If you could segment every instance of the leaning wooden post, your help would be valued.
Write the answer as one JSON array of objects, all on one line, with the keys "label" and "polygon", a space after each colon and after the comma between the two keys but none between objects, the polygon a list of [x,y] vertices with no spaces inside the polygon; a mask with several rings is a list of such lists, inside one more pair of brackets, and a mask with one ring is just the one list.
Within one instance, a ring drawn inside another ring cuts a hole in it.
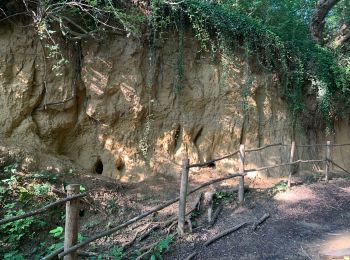
[{"label": "leaning wooden post", "polygon": [[184,231],[186,212],[186,201],[188,182],[189,164],[189,160],[186,155],[182,160],[181,182],[180,191],[179,207],[178,224],[178,233],[180,236],[184,235]]},{"label": "leaning wooden post", "polygon": [[[240,156],[240,163],[239,172],[240,174],[244,174],[244,170],[245,154],[245,148],[244,144],[241,144],[240,147],[239,158]],[[240,176],[239,178],[239,182],[238,197],[239,203],[242,203],[244,199],[244,176]]]},{"label": "leaning wooden post", "polygon": [[[65,223],[64,246],[64,251],[68,250],[69,248],[73,246],[77,243],[78,233],[79,206],[79,199],[78,199],[66,202],[66,218]],[[67,186],[67,197],[79,194],[80,189],[80,185],[78,184],[72,184]],[[76,260],[77,258],[77,252],[72,252],[65,256],[64,255],[64,260]]]},{"label": "leaning wooden post", "polygon": [[328,182],[329,178],[329,170],[330,166],[331,152],[331,145],[330,147],[331,142],[329,141],[327,141],[326,150],[326,164],[325,177],[325,181]]},{"label": "leaning wooden post", "polygon": [[[294,160],[295,146],[295,142],[293,141],[291,146],[290,157],[290,163],[292,163],[295,161]],[[288,187],[289,189],[291,186],[291,178],[293,173],[294,167],[294,165],[292,164],[290,166],[289,172]]]}]

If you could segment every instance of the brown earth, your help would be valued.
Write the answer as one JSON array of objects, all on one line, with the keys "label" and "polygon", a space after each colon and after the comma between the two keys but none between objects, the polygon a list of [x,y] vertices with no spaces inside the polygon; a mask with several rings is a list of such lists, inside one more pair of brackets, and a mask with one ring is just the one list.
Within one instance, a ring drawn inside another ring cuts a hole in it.
[{"label": "brown earth", "polygon": [[[320,183],[304,184],[293,187],[291,191],[279,192],[273,196],[264,189],[250,189],[243,205],[231,204],[226,204],[215,226],[211,229],[201,228],[192,234],[185,237],[167,253],[165,259],[184,259],[195,251],[199,254],[193,259],[328,259],[326,255],[336,255],[336,253],[343,253],[350,249],[350,238],[349,234],[350,226],[350,180],[338,179],[332,181],[328,184]],[[270,217],[256,231],[252,230],[250,225],[222,238],[208,247],[204,246],[205,242],[222,231],[246,221],[255,221],[266,213],[270,213]]]},{"label": "brown earth", "polygon": [[[244,204],[239,205],[235,196],[218,201],[224,206],[214,227],[207,228],[206,213],[199,216],[193,222],[196,226],[194,232],[186,235],[182,238],[176,238],[169,251],[165,253],[164,259],[183,259],[195,252],[199,253],[194,259],[327,259],[326,255],[334,255],[346,252],[350,246],[349,232],[350,228],[350,182],[348,178],[337,178],[345,175],[339,174],[327,184],[321,181],[322,174],[308,174],[294,177],[293,188],[289,191],[277,191],[273,189],[284,178],[248,178],[247,183],[249,189],[246,193]],[[134,216],[148,210],[178,195],[179,179],[170,175],[137,184],[127,184],[119,185],[96,179],[83,183],[89,188],[109,190],[115,190],[111,193],[99,192],[94,195],[94,204],[101,210],[92,214],[91,209],[87,209],[87,213],[82,219],[82,231],[84,235],[92,235],[109,226],[124,222]],[[133,239],[135,234],[171,218],[177,214],[177,203],[109,237],[90,244],[89,249],[105,252],[114,245],[122,245]],[[251,228],[251,224],[229,235],[206,247],[204,243],[222,231],[246,221],[255,221],[265,214],[269,212],[270,216],[255,232]],[[137,249],[160,240],[166,236],[162,230],[154,231],[144,242],[137,242],[127,252],[128,260]],[[219,176],[215,170],[207,170],[203,171],[205,178],[200,174],[192,174],[190,182],[192,187]],[[237,183],[234,181],[228,181],[206,190],[224,189]],[[188,207],[193,204],[199,193],[189,196]]]},{"label": "brown earth", "polygon": [[[293,139],[302,144],[313,142],[325,143],[326,138],[338,143],[345,143],[349,138],[349,124],[346,120],[335,122],[335,135],[325,137],[325,133],[311,126],[315,118],[305,118],[311,125],[306,131],[299,126],[293,124],[284,95],[284,87],[280,86],[275,75],[259,69],[253,60],[246,60],[239,49],[230,62],[223,57],[213,58],[209,53],[199,53],[199,47],[190,32],[186,32],[184,46],[184,61],[185,67],[181,91],[176,91],[177,81],[176,68],[178,54],[175,36],[170,32],[164,35],[164,41],[156,48],[152,67],[149,61],[151,53],[146,38],[137,39],[114,35],[107,36],[104,42],[91,40],[77,44],[66,42],[56,34],[63,55],[70,62],[60,69],[61,76],[56,76],[52,68],[56,60],[47,58],[45,46],[30,28],[1,23],[0,31],[0,146],[15,147],[28,151],[29,160],[33,159],[36,169],[54,168],[62,172],[68,169],[63,165],[52,165],[53,158],[61,157],[88,172],[100,173],[104,176],[117,179],[121,182],[141,182],[153,174],[176,174],[182,154],[186,150],[192,162],[204,161],[235,151],[241,142],[250,147],[259,147],[266,144],[277,143],[290,144]],[[286,159],[289,155],[289,149],[276,148],[267,150],[262,154],[255,154],[247,161],[252,166],[269,164],[281,161],[281,154]],[[345,159],[350,153],[348,147],[334,150],[333,156],[348,167],[350,163]],[[322,149],[305,149],[300,151],[299,157],[305,159],[325,155]],[[218,169],[231,171],[237,164],[237,158],[231,158],[217,164]],[[270,170],[269,175],[280,175],[280,171]],[[309,109],[314,109],[315,103],[311,103]],[[224,68],[220,62],[227,63]]]}]

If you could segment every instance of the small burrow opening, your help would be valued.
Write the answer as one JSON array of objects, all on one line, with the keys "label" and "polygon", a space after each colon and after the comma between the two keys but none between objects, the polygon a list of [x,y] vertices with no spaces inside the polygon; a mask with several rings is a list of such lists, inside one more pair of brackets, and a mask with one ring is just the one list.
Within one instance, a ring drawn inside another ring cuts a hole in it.
[{"label": "small burrow opening", "polygon": [[121,157],[120,157],[118,158],[117,159],[115,165],[116,165],[116,169],[121,172],[125,169],[125,163]]},{"label": "small burrow opening", "polygon": [[103,164],[100,158],[98,158],[94,165],[93,170],[94,173],[97,174],[102,174],[103,172]]}]

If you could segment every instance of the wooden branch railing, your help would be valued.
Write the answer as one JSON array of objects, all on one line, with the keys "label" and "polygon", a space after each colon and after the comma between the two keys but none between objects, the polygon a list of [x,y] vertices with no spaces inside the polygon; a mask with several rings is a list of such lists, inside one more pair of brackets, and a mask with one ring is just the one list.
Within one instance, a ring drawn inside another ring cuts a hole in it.
[{"label": "wooden branch railing", "polygon": [[[266,166],[254,169],[244,170],[243,166],[243,172],[235,173],[209,181],[193,189],[188,192],[186,192],[188,184],[188,170],[193,167],[203,167],[208,165],[216,161],[222,160],[233,156],[239,153],[242,154],[242,146],[240,150],[238,150],[230,154],[204,163],[196,164],[189,165],[189,161],[186,157],[183,161],[182,166],[183,180],[181,186],[181,191],[180,196],[172,200],[149,211],[137,216],[130,220],[109,230],[100,233],[83,241],[63,252],[63,248],[56,251],[59,252],[51,256],[53,257],[58,254],[60,258],[70,253],[75,251],[84,246],[98,239],[112,234],[120,230],[125,227],[130,225],[150,215],[155,212],[159,211],[179,201],[181,197],[184,198],[183,201],[179,207],[179,216],[184,214],[182,214],[186,207],[186,196],[187,196],[203,188],[216,183],[226,180],[238,177],[243,178],[248,172],[261,171],[279,167],[298,164],[303,163],[307,163],[324,162],[327,158],[323,160],[299,160],[295,161],[291,158],[291,162],[270,166]],[[249,152],[258,151],[274,146],[282,145],[284,144],[275,144],[271,145],[267,145],[259,148],[246,150],[245,152]],[[182,223],[180,219],[178,229],[180,234],[184,234],[184,220]],[[47,257],[43,259],[51,259]]]},{"label": "wooden branch railing", "polygon": [[14,216],[9,218],[7,218],[0,220],[0,225],[6,224],[20,219],[27,218],[31,216],[37,215],[43,213],[47,211],[51,208],[55,207],[61,204],[63,204],[69,201],[75,200],[86,196],[89,194],[87,193],[82,193],[77,195],[71,196],[69,196],[64,199],[59,200],[55,202],[49,204],[40,209],[34,210],[21,215]]},{"label": "wooden branch railing", "polygon": [[328,161],[340,169],[349,174],[350,174],[350,172],[345,169],[333,161],[334,160],[328,159]]},{"label": "wooden branch railing", "polygon": [[[308,145],[296,145],[296,147],[308,147],[323,146],[327,146],[327,144],[310,144]],[[350,146],[350,143],[346,144],[330,144],[331,147],[339,147],[346,146]]]},{"label": "wooden branch railing", "polygon": [[[159,211],[179,201],[180,197],[181,196],[179,196],[174,199],[167,202],[153,209],[135,217],[126,222],[115,227],[111,229],[104,231],[89,238],[81,242],[60,254],[58,254],[60,258],[96,240],[101,238],[112,234],[118,231],[123,228],[128,226],[148,216],[155,212]],[[238,173],[233,173],[235,174],[230,174],[224,177],[209,181],[191,190],[186,194],[189,195],[203,188],[218,182],[237,177],[242,176],[242,175]],[[43,258],[46,259],[51,259],[57,255],[57,254],[55,255],[54,255],[50,258]]]},{"label": "wooden branch railing", "polygon": [[[239,150],[234,151],[234,152],[224,156],[207,161],[202,163],[191,164],[187,167],[190,168],[201,167],[205,167],[214,163],[218,161],[232,157],[240,152],[240,150]],[[267,148],[277,146],[289,146],[281,143],[275,143],[277,144],[272,144],[257,148],[245,150],[246,153],[258,151],[260,151]]]},{"label": "wooden branch railing", "polygon": [[[152,214],[180,201],[179,208],[179,213],[178,232],[180,235],[184,234],[186,209],[186,200],[187,196],[194,193],[199,190],[216,183],[238,177],[243,188],[239,190],[239,201],[244,202],[244,177],[250,172],[262,171],[279,167],[288,166],[304,163],[313,163],[326,162],[326,180],[328,180],[329,166],[330,163],[350,174],[350,172],[337,164],[331,159],[331,147],[338,146],[344,146],[349,144],[337,145],[331,144],[328,141],[326,145],[327,149],[325,159],[321,160],[294,160],[294,153],[295,147],[310,147],[297,145],[293,141],[292,145],[285,145],[280,143],[268,145],[259,148],[249,149],[245,150],[244,144],[240,146],[240,149],[228,155],[202,163],[190,165],[188,158],[184,157],[182,165],[182,176],[180,196],[139,215],[115,227],[97,234],[77,244],[74,235],[77,231],[77,222],[70,220],[77,219],[76,215],[77,203],[73,203],[80,198],[87,196],[88,192],[74,195],[78,192],[78,185],[71,187],[74,190],[67,194],[67,198],[56,201],[40,209],[32,211],[22,215],[0,220],[0,225],[42,213],[53,207],[66,202],[66,215],[67,216],[65,230],[72,230],[65,240],[65,246],[42,258],[46,260],[56,257],[68,259],[76,259],[76,253],[78,249],[96,240],[110,235]],[[188,191],[188,176],[190,168],[197,167],[204,167],[211,163],[231,157],[236,154],[240,154],[240,168],[239,172],[232,173],[225,176],[208,181]],[[245,159],[245,153],[259,151],[273,146],[291,146],[290,162],[269,166],[265,166],[253,169],[244,169]],[[289,176],[289,186],[292,173],[292,169],[290,169]],[[71,209],[69,205],[74,206]],[[67,214],[68,211],[72,213]]]}]

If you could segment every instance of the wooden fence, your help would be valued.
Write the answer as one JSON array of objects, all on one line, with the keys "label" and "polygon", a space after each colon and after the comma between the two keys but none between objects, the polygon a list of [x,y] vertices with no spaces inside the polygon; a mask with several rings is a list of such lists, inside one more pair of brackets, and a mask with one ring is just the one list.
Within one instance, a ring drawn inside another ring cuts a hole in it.
[{"label": "wooden fence", "polygon": [[[244,202],[244,179],[248,172],[253,172],[262,171],[274,168],[286,166],[290,166],[288,181],[288,187],[291,187],[291,180],[293,171],[292,167],[297,164],[308,163],[314,163],[325,162],[325,181],[327,182],[329,178],[329,173],[330,165],[332,164],[350,175],[350,172],[345,169],[331,159],[331,148],[339,146],[348,146],[349,144],[333,144],[329,141],[325,144],[303,145],[296,145],[294,141],[290,146],[282,143],[267,145],[259,148],[249,149],[245,149],[244,144],[240,145],[239,150],[227,155],[201,163],[190,164],[189,160],[186,155],[182,160],[180,192],[179,196],[142,214],[135,217],[126,222],[108,230],[104,231],[77,243],[79,211],[79,202],[81,198],[88,196],[89,192],[79,193],[80,184],[72,184],[67,186],[67,197],[52,203],[42,208],[20,215],[0,220],[0,225],[43,213],[52,208],[61,204],[66,203],[66,210],[64,246],[44,257],[43,259],[50,259],[57,257],[72,260],[77,259],[78,249],[100,238],[108,236],[140,220],[179,201],[178,222],[178,234],[182,235],[185,233],[186,207],[187,196],[194,193],[199,190],[216,183],[235,178],[239,178],[238,199],[239,203]],[[197,167],[205,167],[211,165],[215,162],[230,158],[238,154],[239,156],[239,172],[232,173],[222,177],[208,181],[188,191],[188,182],[190,169]],[[283,146],[290,147],[290,158],[289,162],[280,164],[252,169],[245,169],[246,159],[246,154],[252,152],[260,151],[275,146]],[[316,160],[294,160],[296,147],[312,147],[314,146],[326,146],[326,151],[324,159]]]}]

